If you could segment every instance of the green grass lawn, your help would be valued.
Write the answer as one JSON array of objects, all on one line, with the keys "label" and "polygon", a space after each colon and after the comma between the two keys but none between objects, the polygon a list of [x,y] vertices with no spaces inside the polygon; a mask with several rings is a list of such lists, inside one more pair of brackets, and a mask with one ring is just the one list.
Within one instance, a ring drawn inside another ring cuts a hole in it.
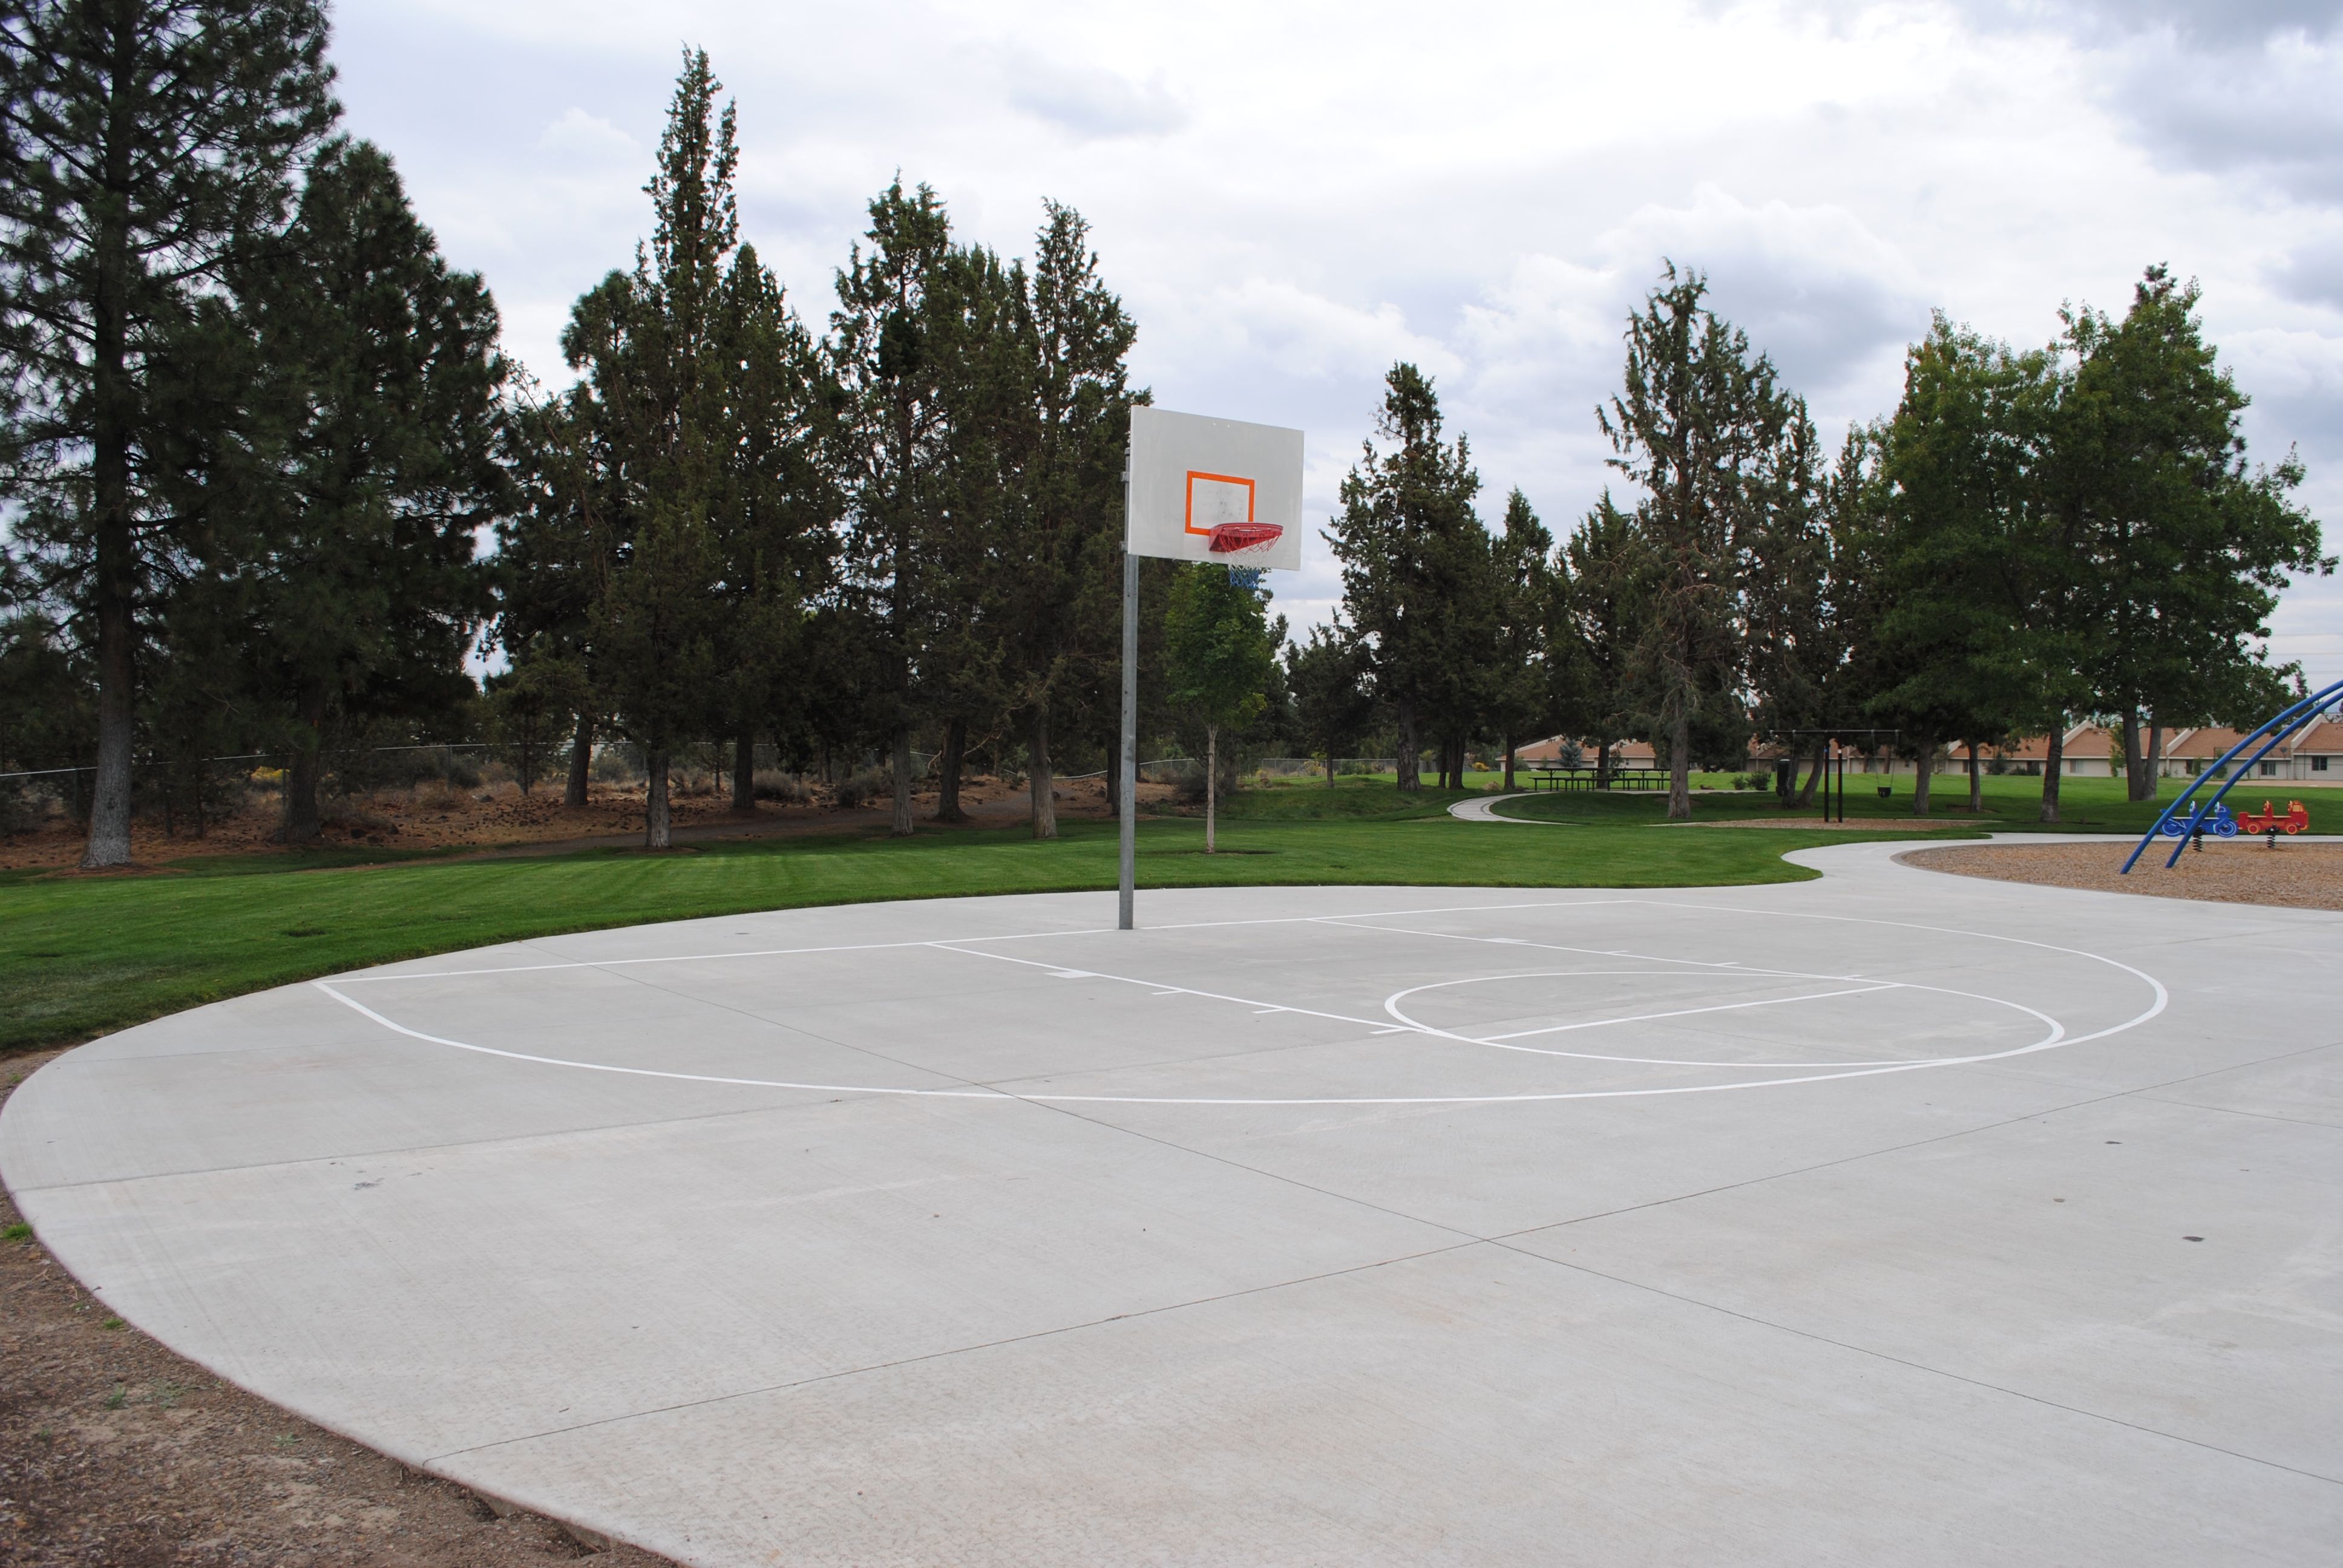
[{"label": "green grass lawn", "polygon": [[[1068,821],[1060,840],[1036,843],[1023,829],[923,832],[905,841],[866,833],[713,842],[659,855],[618,850],[509,859],[407,859],[357,866],[346,856],[251,856],[188,861],[135,876],[18,875],[0,884],[0,1050],[80,1039],[208,1000],[368,964],[553,933],[738,912],[897,899],[1112,888],[1117,845],[1111,823]],[[1455,792],[1404,797],[1386,786],[1350,781],[1242,792],[1227,804],[1217,857],[1202,854],[1202,821],[1188,817],[1141,820],[1141,885],[1455,884],[1513,887],[1668,887],[1797,880],[1813,875],[1780,859],[1795,848],[1846,840],[1845,832],[1646,833],[1624,818],[1621,829],[1527,835],[1512,829],[1457,822],[1444,814]]]},{"label": "green grass lawn", "polygon": [[[2142,833],[2188,781],[2163,779],[2157,802],[2127,802],[2123,779],[2069,777],[2061,782],[2061,821],[2054,825],[2037,821],[2042,779],[2011,774],[1984,779],[1984,813],[1970,814],[1966,776],[1939,775],[1934,782],[1929,819],[2000,831]],[[1550,792],[1498,808],[1503,815],[1614,826],[1664,821],[1664,791]],[[2343,833],[2343,792],[2278,779],[2250,779],[2237,784],[2225,799],[2234,812],[2258,812],[2266,799],[2283,813],[2291,799],[2303,801],[2311,816],[2311,832]],[[1873,819],[1884,827],[1913,821],[1913,778],[1848,775],[1845,809],[1850,821]],[[1771,791],[1731,792],[1715,790],[1694,795],[1694,819],[1700,822],[1820,814],[1819,805],[1786,812]],[[1891,791],[1886,798],[1877,792],[1883,784]]]}]

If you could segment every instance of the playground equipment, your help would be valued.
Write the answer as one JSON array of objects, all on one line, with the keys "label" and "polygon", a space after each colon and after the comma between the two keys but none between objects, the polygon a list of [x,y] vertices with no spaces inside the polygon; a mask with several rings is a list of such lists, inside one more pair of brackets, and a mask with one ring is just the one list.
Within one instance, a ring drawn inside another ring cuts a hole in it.
[{"label": "playground equipment", "polygon": [[[2187,787],[2143,836],[2121,868],[2127,875],[2148,845],[2160,835],[2177,839],[2166,867],[2175,866],[2191,839],[2202,830],[2227,838],[2243,827],[2251,832],[2300,831],[2308,826],[2307,810],[2299,801],[2292,801],[2285,817],[2274,817],[2267,801],[2260,818],[2249,816],[2241,822],[2231,819],[2225,834],[2215,819],[2229,819],[2223,798],[2249,773],[2252,768],[2285,739],[2318,720],[2328,709],[2343,701],[2343,682],[2338,682],[2298,700],[2248,734]],[[2183,819],[2181,814],[2206,782],[2219,779],[2219,786]]]},{"label": "playground equipment", "polygon": [[[2224,839],[2236,837],[2239,829],[2237,821],[2225,803],[2215,808],[2201,830]],[[2187,838],[2190,830],[2186,823],[2180,820],[2169,820],[2160,823],[2160,830],[2167,837]]]}]

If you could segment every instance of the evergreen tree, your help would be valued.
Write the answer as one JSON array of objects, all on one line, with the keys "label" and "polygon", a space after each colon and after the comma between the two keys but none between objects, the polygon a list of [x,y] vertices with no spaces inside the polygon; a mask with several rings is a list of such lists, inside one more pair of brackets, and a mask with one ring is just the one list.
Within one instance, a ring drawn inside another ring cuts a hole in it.
[{"label": "evergreen tree", "polygon": [[588,618],[596,679],[618,724],[642,749],[646,767],[646,846],[665,849],[671,842],[669,769],[675,748],[716,730],[728,719],[723,651],[727,565],[713,519],[726,495],[731,450],[726,332],[727,266],[737,246],[735,109],[715,109],[719,88],[704,51],[687,52],[649,185],[656,225],[631,274],[614,272],[576,304],[562,343],[568,364],[585,373],[587,387],[573,405],[597,469],[583,477],[584,497],[605,501],[586,513],[598,582]]},{"label": "evergreen tree", "polygon": [[476,535],[502,511],[507,494],[498,433],[500,393],[507,376],[495,307],[477,276],[451,272],[413,213],[390,160],[368,143],[336,142],[317,159],[286,240],[236,276],[256,333],[260,378],[269,387],[276,458],[238,536],[254,618],[248,652],[257,694],[279,724],[288,751],[287,839],[305,842],[318,834],[317,795],[327,739],[375,719],[443,719],[458,712],[475,689],[462,662],[488,606],[486,576],[474,566]]},{"label": "evergreen tree", "polygon": [[1342,508],[1328,540],[1342,567],[1345,610],[1367,653],[1378,696],[1391,709],[1398,731],[1398,789],[1418,790],[1424,729],[1447,742],[1472,725],[1495,632],[1488,536],[1472,508],[1480,483],[1464,437],[1447,443],[1433,384],[1414,367],[1402,362],[1390,371],[1375,433],[1389,447],[1380,454],[1371,439],[1340,488]]},{"label": "evergreen tree", "polygon": [[1595,788],[1609,789],[1615,747],[1641,733],[1644,725],[1635,708],[1636,658],[1648,636],[1651,568],[1632,518],[1618,508],[1606,490],[1564,548],[1557,619],[1567,625],[1568,638],[1554,639],[1558,655],[1549,666],[1558,723],[1573,737],[1596,745]]},{"label": "evergreen tree", "polygon": [[2099,709],[2117,717],[2133,800],[2153,799],[2161,724],[2207,722],[2278,706],[2283,686],[2257,650],[2288,572],[2331,571],[2333,559],[2319,557],[2319,526],[2290,499],[2304,473],[2292,452],[2274,469],[2248,470],[2238,420],[2248,400],[2217,363],[2194,314],[2200,291],[2153,266],[2136,287],[2132,306],[2120,324],[2087,308],[2066,313],[2066,345],[2076,360],[2072,387],[2059,415],[2056,440],[2059,498],[2079,526],[2093,567],[2087,672]]},{"label": "evergreen tree", "polygon": [[1515,751],[1520,742],[1550,719],[1554,711],[1552,670],[1546,638],[1557,588],[1550,561],[1554,543],[1523,493],[1517,487],[1509,496],[1502,528],[1492,553],[1492,588],[1497,624],[1486,663],[1489,676],[1483,708],[1503,752],[1503,789],[1514,788]]},{"label": "evergreen tree", "polygon": [[[180,517],[162,494],[166,452],[179,432],[160,409],[187,393],[191,371],[176,355],[196,297],[221,278],[235,250],[280,225],[290,196],[289,175],[333,123],[325,6],[316,0],[20,0],[0,35],[0,347],[8,374],[4,474],[9,498],[25,509],[18,536],[34,541],[53,593],[73,607],[75,635],[93,650],[98,687],[96,787],[84,864],[96,868],[128,862],[139,623],[168,588],[157,561],[176,548]],[[197,387],[206,397],[233,398],[233,386]]]},{"label": "evergreen tree", "polygon": [[1215,825],[1219,775],[1219,741],[1223,732],[1240,729],[1260,717],[1268,706],[1268,690],[1275,676],[1275,638],[1265,618],[1262,595],[1235,582],[1216,562],[1186,563],[1173,578],[1167,609],[1164,638],[1169,700],[1179,714],[1203,731],[1206,743],[1206,854],[1216,852]]},{"label": "evergreen tree", "polygon": [[1011,565],[1001,598],[1010,704],[1024,716],[1036,838],[1057,834],[1050,791],[1052,727],[1119,711],[1122,468],[1131,406],[1148,397],[1129,388],[1127,359],[1138,329],[1100,276],[1086,223],[1073,208],[1051,201],[1037,240],[1031,287],[1033,442],[1023,526],[1001,552]]},{"label": "evergreen tree", "polygon": [[803,710],[809,673],[805,637],[811,603],[826,587],[838,551],[836,492],[824,457],[831,426],[834,387],[812,338],[788,304],[780,284],[745,244],[734,256],[720,297],[720,404],[705,415],[719,423],[717,491],[712,521],[724,578],[721,657],[725,667],[721,704],[735,736],[731,803],[736,810],[752,810],[755,732],[778,718]]},{"label": "evergreen tree", "polygon": [[829,354],[843,386],[837,467],[852,522],[852,571],[881,637],[870,650],[884,709],[874,715],[888,742],[892,779],[892,832],[912,832],[910,736],[923,710],[939,597],[923,548],[931,541],[945,460],[946,409],[935,340],[944,299],[929,299],[950,251],[949,222],[941,200],[925,185],[907,194],[899,179],[870,204],[869,254],[859,244],[835,281],[840,307],[832,314]]},{"label": "evergreen tree", "polygon": [[1928,810],[1934,753],[1943,743],[1966,739],[1973,759],[1985,743],[2006,739],[2037,715],[2042,682],[2025,620],[2037,586],[2029,581],[2040,454],[2056,386],[2046,356],[2016,353],[1937,317],[1928,337],[1908,354],[1904,399],[1880,436],[1880,541],[1873,558],[1873,588],[1882,607],[1874,632],[1879,690],[1869,709],[1902,730],[1901,746],[1920,759],[1913,810]]},{"label": "evergreen tree", "polygon": [[1286,647],[1284,656],[1286,686],[1291,694],[1302,742],[1312,754],[1322,759],[1327,786],[1334,785],[1336,758],[1358,745],[1373,722],[1374,705],[1360,645],[1339,622],[1332,626],[1312,627],[1306,641]]},{"label": "evergreen tree", "polygon": [[1746,337],[1703,305],[1707,281],[1696,272],[1679,275],[1672,264],[1642,310],[1630,318],[1623,391],[1597,417],[1615,455],[1611,463],[1644,492],[1634,515],[1652,565],[1649,627],[1641,658],[1655,685],[1655,738],[1670,753],[1669,819],[1688,819],[1696,734],[1712,755],[1746,744],[1738,696],[1745,666],[1743,621],[1746,554],[1769,501],[1771,462],[1797,407],[1780,388],[1770,359],[1751,354]]}]

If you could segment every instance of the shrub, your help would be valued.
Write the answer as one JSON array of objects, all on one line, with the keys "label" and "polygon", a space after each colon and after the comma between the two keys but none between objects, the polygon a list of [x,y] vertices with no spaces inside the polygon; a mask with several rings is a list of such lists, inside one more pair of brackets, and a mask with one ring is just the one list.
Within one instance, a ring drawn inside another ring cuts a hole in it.
[{"label": "shrub", "polygon": [[770,769],[759,769],[754,775],[753,793],[756,799],[779,801],[785,804],[802,805],[810,802],[813,794],[799,776]]},{"label": "shrub", "polygon": [[833,787],[833,800],[840,809],[857,809],[891,794],[892,779],[890,769],[878,767],[858,769]]},{"label": "shrub", "polygon": [[1768,789],[1773,787],[1774,776],[1768,771],[1754,770],[1736,776],[1735,787],[1744,789]]}]

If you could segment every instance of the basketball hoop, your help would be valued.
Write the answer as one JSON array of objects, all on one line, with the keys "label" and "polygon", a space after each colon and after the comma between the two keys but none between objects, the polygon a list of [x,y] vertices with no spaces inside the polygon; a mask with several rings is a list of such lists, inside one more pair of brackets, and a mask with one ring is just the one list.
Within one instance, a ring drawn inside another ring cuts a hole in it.
[{"label": "basketball hoop", "polygon": [[1284,533],[1282,526],[1263,522],[1222,522],[1208,529],[1206,550],[1211,556],[1221,558],[1268,555]]}]

